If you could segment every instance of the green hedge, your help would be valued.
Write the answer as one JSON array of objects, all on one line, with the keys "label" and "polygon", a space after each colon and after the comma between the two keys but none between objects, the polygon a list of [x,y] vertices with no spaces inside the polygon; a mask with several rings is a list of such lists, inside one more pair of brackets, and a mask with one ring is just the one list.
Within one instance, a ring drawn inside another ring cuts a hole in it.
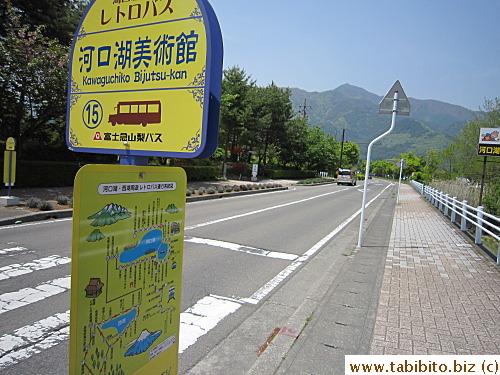
[{"label": "green hedge", "polygon": [[[75,176],[81,165],[77,162],[65,162],[43,161],[28,161],[18,160],[16,164],[16,172],[15,187],[52,187],[73,186]],[[1,161],[2,175],[3,177],[3,161]]]},{"label": "green hedge", "polygon": [[[16,187],[52,187],[73,186],[75,177],[77,172],[84,164],[76,162],[34,161],[28,161],[18,160],[16,167]],[[215,166],[184,166],[182,167],[186,172],[188,181],[212,181],[220,177],[220,168]],[[267,174],[271,179],[303,179],[314,178],[317,174],[313,171],[287,170],[269,170]],[[2,168],[2,177],[3,175],[3,161],[0,159],[0,168]]]},{"label": "green hedge", "polygon": [[269,177],[273,179],[303,179],[312,178],[316,177],[316,172],[314,171],[292,170],[269,170],[268,173]]},{"label": "green hedge", "polygon": [[220,175],[220,171],[218,167],[208,166],[184,166],[182,167],[186,172],[188,181],[209,181],[216,180]]}]

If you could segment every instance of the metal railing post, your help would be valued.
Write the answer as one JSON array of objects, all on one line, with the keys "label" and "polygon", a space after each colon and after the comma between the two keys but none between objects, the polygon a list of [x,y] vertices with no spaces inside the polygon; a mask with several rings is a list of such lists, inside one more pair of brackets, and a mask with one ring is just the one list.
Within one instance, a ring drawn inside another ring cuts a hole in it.
[{"label": "metal railing post", "polygon": [[500,240],[499,243],[497,251],[497,265],[500,265]]},{"label": "metal railing post", "polygon": [[464,200],[462,206],[462,210],[461,227],[461,231],[465,232],[467,229],[467,209],[468,201],[466,200]]},{"label": "metal railing post", "polygon": [[445,199],[444,212],[444,214],[447,218],[449,215],[449,203],[450,195],[448,194],[446,194]]},{"label": "metal railing post", "polygon": [[453,197],[452,204],[451,221],[452,223],[456,223],[456,213],[457,207],[456,203],[458,198],[457,197]]},{"label": "metal railing post", "polygon": [[477,213],[478,218],[477,219],[477,223],[475,235],[475,243],[479,245],[482,244],[482,228],[483,222],[482,220],[484,216],[484,207],[479,205]]}]

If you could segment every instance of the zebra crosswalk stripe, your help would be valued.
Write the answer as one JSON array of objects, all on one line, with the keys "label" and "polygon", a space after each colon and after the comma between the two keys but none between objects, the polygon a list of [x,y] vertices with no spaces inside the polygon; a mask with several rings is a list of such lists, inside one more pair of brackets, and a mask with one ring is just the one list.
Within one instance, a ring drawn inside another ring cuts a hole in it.
[{"label": "zebra crosswalk stripe", "polygon": [[2,267],[0,267],[0,280],[3,280],[18,276],[24,275],[35,271],[47,269],[61,265],[70,263],[71,259],[67,257],[63,257],[56,255],[51,255],[51,256],[35,260],[31,262],[26,263],[22,264],[14,264]]},{"label": "zebra crosswalk stripe", "polygon": [[33,288],[24,288],[14,292],[5,293],[0,296],[0,314],[34,303],[66,291],[70,289],[71,276],[66,276],[61,278],[55,279],[48,282],[39,284]]},{"label": "zebra crosswalk stripe", "polygon": [[26,326],[19,328],[12,333],[0,336],[0,369],[10,366],[30,357],[35,354],[39,353],[43,350],[50,348],[69,338],[69,310],[63,313],[59,313]]}]

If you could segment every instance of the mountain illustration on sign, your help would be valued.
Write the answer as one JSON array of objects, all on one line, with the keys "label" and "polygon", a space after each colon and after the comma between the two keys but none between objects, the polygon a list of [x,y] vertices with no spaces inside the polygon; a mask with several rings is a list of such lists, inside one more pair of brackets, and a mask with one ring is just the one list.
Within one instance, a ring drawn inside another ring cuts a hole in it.
[{"label": "mountain illustration on sign", "polygon": [[167,207],[166,212],[172,214],[178,213],[181,211],[173,204],[171,204]]},{"label": "mountain illustration on sign", "polygon": [[131,213],[125,208],[119,205],[112,203],[110,203],[98,212],[91,216],[87,218],[91,220],[95,220],[90,224],[95,227],[98,226],[103,227],[101,226],[111,225],[115,223],[120,220],[123,220],[131,217]]},{"label": "mountain illustration on sign", "polygon": [[98,229],[95,229],[89,236],[86,240],[88,242],[96,242],[101,240],[105,238],[104,234]]},{"label": "mountain illustration on sign", "polygon": [[158,331],[151,333],[146,329],[141,332],[140,336],[136,339],[127,344],[126,347],[131,346],[126,352],[124,356],[131,356],[138,355],[148,350],[148,348],[152,346],[153,342],[162,334],[162,331]]}]

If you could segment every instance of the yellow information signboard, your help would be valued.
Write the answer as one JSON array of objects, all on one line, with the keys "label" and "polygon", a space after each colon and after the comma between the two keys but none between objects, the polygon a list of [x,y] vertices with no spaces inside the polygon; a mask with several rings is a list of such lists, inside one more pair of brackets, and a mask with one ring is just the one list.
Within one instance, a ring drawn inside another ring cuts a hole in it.
[{"label": "yellow information signboard", "polygon": [[6,150],[9,151],[14,151],[16,143],[14,138],[10,137],[9,137],[6,142]]},{"label": "yellow information signboard", "polygon": [[206,0],[94,0],[87,10],[74,39],[71,56],[70,78],[68,88],[67,143],[72,151],[107,153],[126,155],[157,156],[193,158],[205,154],[204,149],[208,143],[213,149],[216,145],[220,91],[222,64],[222,41],[218,24],[212,9]]},{"label": "yellow information signboard", "polygon": [[185,207],[186,175],[182,168],[173,168],[107,165],[87,165],[78,172],[75,182],[75,195],[73,225],[72,284],[70,334],[70,374],[131,374],[158,375],[177,374],[181,284]]}]

